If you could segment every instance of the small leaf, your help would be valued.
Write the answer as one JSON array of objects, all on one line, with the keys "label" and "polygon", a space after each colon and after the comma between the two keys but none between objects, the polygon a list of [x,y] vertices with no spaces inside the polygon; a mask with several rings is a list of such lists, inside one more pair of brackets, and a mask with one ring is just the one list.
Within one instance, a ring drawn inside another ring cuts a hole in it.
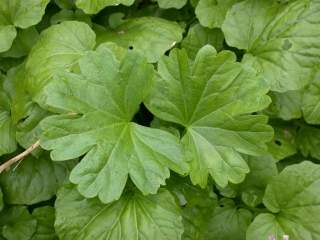
[{"label": "small leaf", "polygon": [[55,212],[54,208],[49,206],[48,206],[37,208],[33,211],[32,215],[37,221],[37,227],[36,231],[32,237],[31,240],[58,240],[58,238],[56,235],[54,227],[55,216]]},{"label": "small leaf", "polygon": [[114,29],[107,29],[99,28],[96,29],[97,35],[97,44],[110,41],[116,43],[125,48],[138,50],[147,57],[148,62],[157,62],[162,55],[168,50],[175,46],[175,44],[181,41],[183,30],[176,22],[172,22],[161,18],[151,17],[139,17],[141,18],[128,19],[123,23]]}]

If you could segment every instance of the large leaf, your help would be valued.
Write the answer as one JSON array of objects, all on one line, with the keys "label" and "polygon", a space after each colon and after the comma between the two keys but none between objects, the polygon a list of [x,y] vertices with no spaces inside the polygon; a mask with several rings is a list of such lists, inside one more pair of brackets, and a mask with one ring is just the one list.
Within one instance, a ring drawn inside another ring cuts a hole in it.
[{"label": "large leaf", "polygon": [[251,115],[250,113],[260,110],[267,106],[271,100],[265,95],[269,87],[257,76],[255,71],[249,67],[236,62],[235,55],[227,50],[217,54],[212,46],[207,45],[199,51],[194,63],[189,59],[187,53],[183,50],[173,50],[169,57],[165,56],[160,61],[158,67],[158,76],[154,89],[147,102],[148,108],[159,118],[180,124],[185,127],[185,134],[182,140],[186,148],[187,157],[191,164],[191,178],[193,183],[205,187],[209,173],[219,185],[226,186],[229,181],[236,183],[241,182],[249,171],[247,164],[241,157],[240,152],[255,155],[263,154],[266,148],[265,142],[271,139],[273,133],[271,128],[267,125],[267,118],[262,115]]},{"label": "large leaf", "polygon": [[37,226],[36,231],[33,236],[31,240],[58,240],[58,238],[55,233],[54,225],[55,217],[55,212],[54,208],[49,206],[48,206],[37,208],[32,212],[32,216],[37,220]]},{"label": "large leaf", "polygon": [[190,28],[188,32],[188,34],[184,39],[182,43],[182,47],[185,48],[188,54],[191,59],[194,59],[198,51],[204,46],[208,44],[214,46],[217,51],[220,51],[223,47],[224,36],[220,29],[211,29],[203,27],[199,24],[196,24]]},{"label": "large leaf", "polygon": [[8,240],[29,240],[35,232],[37,226],[37,222],[28,211],[26,207],[20,206],[15,206],[17,207],[12,207],[5,210],[1,212],[0,217],[0,227],[2,235]]},{"label": "large leaf", "polygon": [[85,197],[93,197],[98,195],[101,200],[106,203],[119,199],[129,176],[134,183],[144,194],[155,193],[170,175],[169,169],[186,174],[187,166],[182,156],[178,138],[162,130],[145,127],[132,122],[133,117],[149,90],[154,74],[152,65],[148,64],[145,59],[135,51],[130,51],[120,56],[107,47],[102,47],[96,52],[89,52],[80,62],[81,74],[66,73],[48,87],[46,103],[59,111],[63,110],[72,114],[63,114],[50,117],[42,122],[44,133],[40,142],[45,149],[52,150],[51,155],[52,159],[57,160],[71,159],[86,154],[82,160],[73,170],[70,177],[73,183],[79,184],[78,189]]},{"label": "large leaf", "polygon": [[162,240],[166,239],[175,240],[180,240],[183,231],[182,220],[179,209],[172,195],[167,190],[161,190],[155,195],[144,196],[140,193],[135,191],[129,191],[122,196],[118,201],[106,205],[95,199],[86,199],[81,196],[73,186],[67,185],[58,192],[58,197],[56,203],[56,220],[55,224],[56,230],[60,238],[66,240],[72,239],[73,240],[99,239],[118,240],[147,239]]},{"label": "large leaf", "polygon": [[76,0],[76,6],[81,9],[86,13],[89,14],[93,14],[97,13],[104,8],[108,6],[115,6],[121,4],[128,6],[132,5],[134,2],[134,0]]},{"label": "large leaf", "polygon": [[290,236],[290,240],[315,240],[320,238],[320,196],[319,192],[320,186],[320,165],[306,161],[299,164],[288,166],[276,177],[271,182],[267,187],[263,202],[268,209],[275,214],[267,213],[258,215],[250,226],[247,233],[247,240],[266,239],[271,236],[281,239],[285,234]]},{"label": "large leaf", "polygon": [[49,3],[49,0],[1,0],[0,5],[0,52],[3,52],[9,50],[17,34],[15,27],[23,28],[27,28],[38,23],[41,19],[44,13],[46,5]]},{"label": "large leaf", "polygon": [[107,29],[97,28],[97,42],[100,43],[111,41],[116,43],[123,47],[127,48],[134,49],[141,51],[147,58],[149,62],[157,62],[159,59],[166,51],[175,46],[175,44],[182,40],[182,36],[183,30],[177,23],[154,17],[142,17],[138,18],[125,20],[125,21],[114,29]]},{"label": "large leaf", "polygon": [[309,0],[293,1],[289,3],[284,3],[274,0],[267,1],[253,0],[247,0],[234,5],[227,15],[222,27],[227,43],[231,46],[246,50],[245,61],[254,62],[256,66],[263,74],[265,78],[269,83],[272,90],[281,92],[300,89],[308,83],[312,75],[313,67],[319,62],[320,44],[318,40],[320,36],[320,16],[318,13],[320,10],[320,2],[316,0]]},{"label": "large leaf", "polygon": [[220,28],[225,18],[227,11],[236,3],[240,1],[241,0],[200,0],[196,7],[195,11],[196,15],[200,22],[204,27],[215,28]]},{"label": "large leaf", "polygon": [[16,147],[15,132],[15,127],[12,121],[11,122],[10,111],[10,100],[7,94],[4,90],[3,87],[3,83],[4,77],[0,72],[0,137],[1,135],[0,142],[0,156],[15,151]]},{"label": "large leaf", "polygon": [[95,45],[95,34],[87,24],[81,22],[67,21],[57,25],[55,25],[50,27],[41,33],[39,40],[32,49],[28,57],[26,68],[28,75],[28,89],[31,93],[34,99],[41,104],[43,101],[43,89],[54,77],[58,73],[67,69],[71,69],[84,54],[87,51],[92,49]]},{"label": "large leaf", "polygon": [[4,194],[4,199],[7,204],[25,204],[29,205],[48,200],[53,197],[58,189],[69,175],[69,169],[75,164],[69,163],[53,163],[49,157],[44,155],[37,158],[30,156],[28,157],[16,166],[0,175],[0,185]]}]

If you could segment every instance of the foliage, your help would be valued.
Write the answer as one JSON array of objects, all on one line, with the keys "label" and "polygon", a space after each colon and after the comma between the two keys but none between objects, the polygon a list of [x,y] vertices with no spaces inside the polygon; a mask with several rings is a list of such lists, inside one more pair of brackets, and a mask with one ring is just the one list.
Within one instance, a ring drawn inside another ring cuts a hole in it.
[{"label": "foliage", "polygon": [[13,240],[108,240],[229,240],[283,240],[287,234],[290,240],[320,240],[320,149],[320,0],[72,0],[0,0],[0,239]]}]

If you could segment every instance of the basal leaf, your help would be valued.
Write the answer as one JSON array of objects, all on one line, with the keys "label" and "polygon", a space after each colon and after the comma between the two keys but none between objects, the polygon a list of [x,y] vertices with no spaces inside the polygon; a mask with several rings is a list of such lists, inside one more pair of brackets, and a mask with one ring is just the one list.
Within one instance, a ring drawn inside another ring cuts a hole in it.
[{"label": "basal leaf", "polygon": [[19,204],[30,205],[51,199],[55,194],[58,189],[69,175],[70,170],[74,163],[58,163],[52,162],[48,156],[42,155],[37,158],[30,156],[17,165],[8,170],[0,174],[0,185],[4,194],[4,199],[7,204]]},{"label": "basal leaf", "polygon": [[185,134],[182,139],[186,149],[186,154],[191,166],[191,178],[193,183],[205,187],[209,173],[219,186],[226,186],[229,181],[236,183],[243,181],[245,174],[249,172],[248,166],[239,153],[256,155],[263,154],[266,148],[265,143],[272,138],[272,130],[267,124],[267,118],[262,115],[251,115],[251,113],[262,109],[270,103],[269,98],[265,95],[268,90],[267,86],[259,77],[254,70],[235,61],[235,55],[227,51],[216,54],[215,49],[208,45],[199,51],[194,62],[189,59],[187,53],[183,50],[173,50],[169,57],[165,56],[159,61],[156,83],[150,96],[146,102],[149,109],[158,117],[164,120],[174,122],[185,127]]},{"label": "basal leaf", "polygon": [[90,14],[95,14],[97,13],[104,8],[108,6],[115,6],[121,4],[128,6],[132,5],[134,2],[134,0],[76,0],[76,6],[84,11],[85,13]]},{"label": "basal leaf", "polygon": [[67,69],[71,69],[85,53],[85,52],[94,48],[95,44],[95,35],[94,33],[87,24],[81,22],[71,21],[67,21],[57,25],[55,25],[50,27],[41,33],[39,41],[33,47],[28,57],[26,64],[26,68],[28,76],[28,90],[32,95],[34,100],[41,104],[43,103],[43,89],[53,78],[56,74]]},{"label": "basal leaf", "polygon": [[310,0],[292,1],[289,3],[284,3],[274,0],[269,1],[251,0],[246,0],[234,5],[228,13],[222,27],[227,43],[231,46],[246,50],[244,61],[254,62],[257,69],[262,72],[264,77],[269,83],[272,90],[282,92],[301,89],[309,82],[313,72],[313,67],[319,62],[320,44],[318,40],[320,36],[320,16],[318,13],[320,9],[320,2],[316,0]]},{"label": "basal leaf", "polygon": [[73,169],[70,178],[72,182],[78,184],[79,192],[87,197],[93,197],[98,195],[101,200],[106,203],[119,199],[129,177],[144,194],[155,193],[170,175],[169,168],[182,174],[187,172],[188,167],[183,158],[178,138],[165,131],[141,126],[131,121],[148,92],[154,76],[154,69],[137,51],[129,51],[122,55],[105,46],[96,51],[88,53],[80,62],[80,74],[66,73],[62,75],[47,88],[47,95],[46,104],[60,112],[63,111],[67,113],[46,118],[42,123],[44,133],[41,139],[41,144],[45,149],[52,150],[51,157],[55,160],[66,160],[85,155],[81,162]]},{"label": "basal leaf", "polygon": [[55,212],[54,208],[49,206],[48,206],[37,208],[32,212],[32,216],[37,220],[37,226],[36,231],[32,237],[31,240],[58,240],[58,238],[56,235],[54,227],[55,216]]},{"label": "basal leaf", "polygon": [[29,240],[35,232],[37,226],[37,222],[28,211],[26,207],[20,206],[15,206],[10,208],[3,210],[0,215],[0,229],[3,236],[8,240]]},{"label": "basal leaf", "polygon": [[160,8],[166,9],[171,8],[175,8],[179,9],[183,7],[187,2],[187,0],[174,0],[176,1],[168,0],[155,0],[157,1]]},{"label": "basal leaf", "polygon": [[118,201],[108,204],[103,204],[97,199],[84,199],[72,185],[67,185],[59,191],[56,203],[56,217],[55,228],[60,238],[65,240],[90,239],[126,240],[139,239],[148,239],[161,240],[165,239],[176,240],[180,239],[183,232],[182,218],[178,207],[172,195],[167,190],[161,190],[155,195],[144,196],[140,193],[135,191],[125,193]]},{"label": "basal leaf", "polygon": [[24,29],[36,24],[39,22],[44,14],[45,8],[49,1],[50,0],[1,0],[0,5],[0,52],[3,52],[9,50],[17,34],[16,27],[22,28]]},{"label": "basal leaf", "polygon": [[303,97],[302,99],[301,106],[304,118],[308,124],[320,124],[320,103],[319,105],[320,99],[320,70],[317,70],[317,72],[313,80],[303,93]]},{"label": "basal leaf", "polygon": [[175,44],[182,40],[183,29],[176,23],[161,18],[151,17],[141,17],[139,18],[129,19],[114,29],[109,29],[97,28],[97,43],[110,42],[108,41],[114,42],[125,48],[138,50],[146,57],[149,62],[157,62],[165,52],[175,46]]},{"label": "basal leaf", "polygon": [[221,199],[219,204],[214,211],[212,215],[208,221],[208,227],[204,239],[227,240],[245,240],[246,230],[252,219],[252,213],[248,210],[244,208],[238,208],[232,200],[228,199]]},{"label": "basal leaf", "polygon": [[10,114],[10,100],[7,94],[4,90],[3,87],[3,83],[4,77],[0,72],[0,137],[1,135],[0,142],[0,156],[15,151],[16,147],[15,132],[15,127],[11,119]]},{"label": "basal leaf", "polygon": [[310,156],[316,159],[320,160],[320,150],[319,146],[320,142],[320,129],[310,126],[306,125],[302,125],[298,131],[296,139],[297,145],[299,149],[304,157],[308,157]]},{"label": "basal leaf", "polygon": [[299,164],[292,165],[287,167],[276,177],[268,185],[263,201],[266,207],[274,214],[268,213],[258,215],[250,226],[247,233],[247,240],[266,239],[271,236],[281,239],[284,235],[288,235],[293,240],[317,240],[320,236],[319,226],[320,206],[319,190],[320,180],[320,166],[311,162],[306,161]]},{"label": "basal leaf", "polygon": [[198,51],[204,46],[208,44],[214,46],[217,51],[218,51],[222,50],[223,46],[224,37],[223,34],[220,29],[211,29],[203,27],[199,24],[195,24],[189,29],[188,34],[184,39],[182,43],[182,47],[186,49],[188,56],[192,59],[194,59]]},{"label": "basal leaf", "polygon": [[220,28],[222,24],[224,21],[227,11],[236,3],[240,1],[241,0],[199,0],[199,2],[196,7],[195,11],[196,15],[200,22],[202,26],[210,28]]}]

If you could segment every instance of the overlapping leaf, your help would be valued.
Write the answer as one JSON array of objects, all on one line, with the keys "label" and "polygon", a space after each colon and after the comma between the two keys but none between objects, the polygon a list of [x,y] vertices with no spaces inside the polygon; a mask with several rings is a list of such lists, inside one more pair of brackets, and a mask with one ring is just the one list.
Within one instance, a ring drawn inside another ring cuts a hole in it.
[{"label": "overlapping leaf", "polygon": [[36,24],[40,21],[44,13],[46,5],[49,3],[49,0],[2,0],[0,3],[0,52],[3,52],[9,50],[17,34],[16,27],[22,28],[24,29]]},{"label": "overlapping leaf", "polygon": [[193,183],[202,186],[206,185],[209,173],[218,184],[225,187],[229,181],[236,183],[241,182],[249,171],[247,164],[241,157],[240,152],[255,155],[263,154],[265,149],[265,143],[272,138],[272,129],[266,124],[267,118],[262,115],[251,115],[250,113],[261,110],[269,104],[269,98],[265,95],[268,90],[267,86],[259,77],[253,69],[248,66],[235,62],[235,55],[227,50],[217,54],[214,48],[208,45],[202,48],[198,53],[194,62],[188,59],[187,53],[182,50],[173,50],[168,57],[163,57],[158,66],[158,77],[154,88],[147,102],[148,107],[158,118],[184,125],[186,134],[182,138],[191,166],[191,178]]},{"label": "overlapping leaf", "polygon": [[310,0],[292,1],[289,3],[282,3],[275,0],[269,1],[251,0],[247,0],[234,5],[228,13],[222,27],[227,43],[231,46],[241,49],[245,49],[247,53],[244,57],[244,61],[254,62],[256,66],[263,74],[265,78],[269,83],[272,90],[281,92],[300,89],[306,85],[311,79],[313,72],[313,67],[319,62],[320,48],[320,44],[318,40],[320,36],[320,16],[318,13],[320,9],[320,2],[316,0]]},{"label": "overlapping leaf", "polygon": [[44,132],[41,141],[44,148],[52,151],[51,156],[54,160],[62,160],[71,159],[86,154],[82,160],[73,170],[71,174],[71,181],[79,185],[78,189],[85,197],[93,197],[98,195],[101,200],[106,203],[119,199],[129,177],[144,194],[155,193],[161,184],[165,184],[165,179],[169,177],[169,169],[182,173],[187,172],[187,165],[184,161],[178,139],[174,136],[164,131],[141,126],[131,121],[139,106],[146,95],[152,83],[154,74],[152,65],[148,64],[145,59],[135,51],[129,51],[121,54],[103,45],[97,52],[89,52],[80,62],[80,74],[66,73],[47,87],[47,95],[46,104],[51,107],[68,113],[50,117],[41,122]]},{"label": "overlapping leaf", "polygon": [[121,4],[128,6],[132,5],[134,2],[134,0],[76,0],[76,6],[81,9],[86,13],[89,14],[93,14],[97,13],[104,8],[108,6],[115,6]]},{"label": "overlapping leaf", "polygon": [[183,29],[176,23],[161,18],[153,17],[139,17],[141,18],[128,19],[114,29],[109,29],[97,28],[97,42],[100,43],[111,41],[116,43],[123,47],[138,50],[145,55],[149,62],[157,62],[162,55],[168,50],[175,46],[175,44],[182,40]]},{"label": "overlapping leaf", "polygon": [[266,239],[271,236],[281,239],[285,235],[289,235],[291,240],[298,240],[302,239],[309,240],[317,240],[320,236],[319,226],[320,206],[319,201],[320,169],[320,165],[319,165],[307,161],[287,167],[268,185],[263,201],[267,208],[274,214],[268,213],[258,215],[250,226],[247,233],[247,240]]},{"label": "overlapping leaf", "polygon": [[58,234],[61,239],[70,240],[104,239],[115,240],[120,239],[124,240],[141,239],[148,239],[161,240],[165,239],[176,240],[180,239],[183,232],[182,220],[179,209],[172,195],[167,190],[160,190],[158,194],[154,195],[144,196],[140,193],[134,191],[125,193],[118,201],[108,204],[102,204],[98,199],[86,199],[82,197],[72,185],[67,185],[58,192],[58,198],[56,204],[56,219],[55,226]]}]

